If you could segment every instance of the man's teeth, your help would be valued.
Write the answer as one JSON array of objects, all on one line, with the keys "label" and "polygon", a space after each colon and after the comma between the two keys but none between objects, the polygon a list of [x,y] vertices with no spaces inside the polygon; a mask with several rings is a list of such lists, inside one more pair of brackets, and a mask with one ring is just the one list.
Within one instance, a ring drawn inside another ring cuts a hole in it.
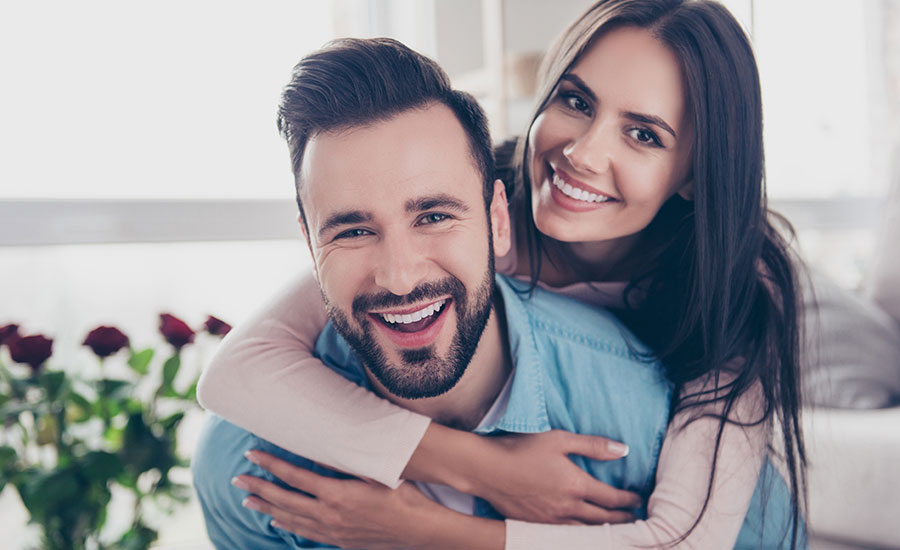
[{"label": "man's teeth", "polygon": [[442,308],[446,301],[446,299],[430,305],[418,311],[413,312],[409,314],[398,315],[396,314],[379,314],[386,322],[396,324],[407,324],[419,321],[425,318],[433,315]]},{"label": "man's teeth", "polygon": [[612,200],[611,198],[603,195],[595,194],[579,188],[574,187],[563,181],[555,172],[552,179],[553,185],[557,187],[563,194],[572,198],[586,202],[607,202]]}]

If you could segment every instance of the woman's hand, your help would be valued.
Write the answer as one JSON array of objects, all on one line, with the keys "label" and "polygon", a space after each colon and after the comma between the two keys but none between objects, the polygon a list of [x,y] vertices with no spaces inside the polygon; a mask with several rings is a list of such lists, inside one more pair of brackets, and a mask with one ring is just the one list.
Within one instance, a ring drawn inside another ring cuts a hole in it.
[{"label": "woman's hand", "polygon": [[515,434],[491,437],[484,437],[454,430],[432,423],[404,473],[405,478],[445,483],[467,493],[479,496],[490,502],[500,514],[508,518],[540,523],[574,523],[595,524],[632,522],[635,518],[631,511],[641,505],[640,495],[612,487],[595,479],[576,465],[567,455],[581,455],[593,460],[614,460],[627,456],[627,446],[601,437],[583,435],[557,430],[536,434]]},{"label": "woman's hand", "polygon": [[311,496],[287,490],[257,477],[242,475],[233,480],[235,486],[253,493],[244,502],[244,506],[274,517],[273,525],[309,539],[349,549],[477,548],[503,548],[505,533],[503,523],[463,515],[442,506],[427,498],[411,484],[403,483],[396,491],[379,484],[353,479],[335,479],[319,475],[281,460],[261,451],[250,451],[246,457],[285,482]]}]

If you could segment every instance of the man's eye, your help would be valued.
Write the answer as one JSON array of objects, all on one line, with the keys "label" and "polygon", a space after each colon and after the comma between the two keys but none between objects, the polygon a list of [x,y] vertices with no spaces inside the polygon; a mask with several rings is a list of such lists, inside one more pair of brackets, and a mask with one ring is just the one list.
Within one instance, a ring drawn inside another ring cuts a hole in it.
[{"label": "man's eye", "polygon": [[441,213],[430,213],[423,216],[420,219],[419,223],[423,225],[437,224],[448,219],[450,219],[450,215]]},{"label": "man's eye", "polygon": [[352,239],[365,236],[373,234],[369,231],[364,229],[355,228],[339,233],[335,238],[335,240],[342,239]]}]

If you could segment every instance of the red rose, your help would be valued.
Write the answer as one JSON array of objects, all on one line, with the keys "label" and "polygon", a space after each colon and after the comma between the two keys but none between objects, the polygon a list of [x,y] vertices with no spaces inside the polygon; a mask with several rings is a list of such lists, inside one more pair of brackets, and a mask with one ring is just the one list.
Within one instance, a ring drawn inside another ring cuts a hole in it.
[{"label": "red rose", "polygon": [[123,348],[129,346],[129,340],[127,336],[118,329],[114,327],[104,326],[100,326],[89,333],[83,343],[83,345],[90,347],[95,354],[100,358],[104,358],[114,354]]},{"label": "red rose", "polygon": [[232,330],[232,326],[225,322],[213,316],[209,315],[205,323],[206,330],[209,334],[217,336],[224,336]]},{"label": "red rose", "polygon": [[32,368],[34,375],[40,370],[43,364],[52,354],[52,346],[53,340],[47,338],[42,335],[33,335],[19,338],[8,343],[8,345],[12,359],[17,362],[27,364]]},{"label": "red rose", "polygon": [[0,345],[7,344],[20,337],[18,330],[20,325],[14,324],[8,324],[0,328]]},{"label": "red rose", "polygon": [[165,313],[160,315],[160,325],[159,330],[166,340],[178,350],[187,344],[193,342],[195,333],[185,322],[170,314]]}]

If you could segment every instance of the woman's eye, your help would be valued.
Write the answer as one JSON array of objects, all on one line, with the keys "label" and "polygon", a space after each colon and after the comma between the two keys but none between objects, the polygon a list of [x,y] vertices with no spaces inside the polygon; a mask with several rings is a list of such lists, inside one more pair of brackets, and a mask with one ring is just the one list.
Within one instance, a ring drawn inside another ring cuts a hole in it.
[{"label": "woman's eye", "polygon": [[590,106],[579,94],[572,92],[565,92],[560,95],[567,106],[567,107],[575,111],[587,114],[590,112]]},{"label": "woman's eye", "polygon": [[628,133],[631,137],[642,144],[658,147],[662,147],[662,144],[657,135],[653,132],[645,128],[631,128]]},{"label": "woman's eye", "polygon": [[372,234],[370,231],[363,229],[355,228],[339,233],[335,238],[335,240],[344,239],[351,239],[360,237]]},{"label": "woman's eye", "polygon": [[433,224],[439,223],[450,218],[450,216],[446,214],[440,213],[430,213],[420,218],[420,224],[428,225]]}]

